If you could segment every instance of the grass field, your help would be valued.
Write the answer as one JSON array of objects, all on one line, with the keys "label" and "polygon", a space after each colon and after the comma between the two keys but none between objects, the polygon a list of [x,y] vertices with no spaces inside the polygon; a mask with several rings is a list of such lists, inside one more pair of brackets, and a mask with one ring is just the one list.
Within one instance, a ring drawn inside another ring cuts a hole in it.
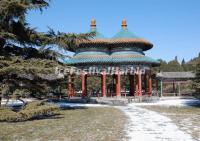
[{"label": "grass field", "polygon": [[125,118],[125,117],[121,111],[117,109],[109,107],[99,107],[91,108],[80,109],[66,110],[62,110],[59,115],[52,118],[22,122],[14,123],[0,122],[0,140],[5,141],[10,140],[31,141],[29,140],[46,141],[50,140],[67,141],[121,141],[124,135],[123,131]]},{"label": "grass field", "polygon": [[200,141],[200,108],[198,107],[175,107],[155,106],[142,106],[142,107],[150,110],[155,111],[164,115],[170,118],[176,125],[180,127],[180,129],[192,135],[192,136],[195,140]]}]

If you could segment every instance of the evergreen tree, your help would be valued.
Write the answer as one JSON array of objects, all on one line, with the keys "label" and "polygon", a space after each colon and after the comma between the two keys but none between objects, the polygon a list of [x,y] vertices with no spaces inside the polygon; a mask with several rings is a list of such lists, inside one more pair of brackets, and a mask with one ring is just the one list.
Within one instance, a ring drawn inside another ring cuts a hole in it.
[{"label": "evergreen tree", "polygon": [[181,63],[181,66],[183,70],[183,71],[187,71],[186,64],[184,58],[183,59]]},{"label": "evergreen tree", "polygon": [[55,33],[51,28],[48,33],[45,33],[37,32],[35,28],[31,28],[27,22],[26,24],[26,15],[29,10],[38,10],[42,11],[44,7],[45,8],[49,6],[48,0],[1,0],[0,3],[0,48],[4,46],[6,42],[9,42],[10,44],[17,43],[26,47],[32,45],[36,46],[49,45],[55,44],[66,49],[72,48],[76,47],[76,46],[80,40],[84,40],[89,38],[90,37],[94,36],[94,33],[80,34],[68,34],[61,32],[60,32]]},{"label": "evergreen tree", "polygon": [[161,59],[157,60],[160,62],[160,66],[156,67],[153,68],[153,71],[156,72],[160,72],[164,71],[162,72],[168,71],[168,69],[167,62]]},{"label": "evergreen tree", "polygon": [[32,9],[36,9],[43,10],[41,9],[48,6],[48,2],[45,0],[1,0],[0,3],[0,47],[4,46],[6,42],[11,41],[10,43],[14,43],[13,42],[21,44],[38,45],[40,45],[42,40],[41,41],[42,35],[39,34],[41,33],[36,32],[34,28],[30,28],[26,22],[25,16],[28,11]]},{"label": "evergreen tree", "polygon": [[183,71],[183,68],[182,67],[178,61],[177,56],[174,58],[176,59],[169,62],[168,63],[168,71],[174,72],[179,71]]},{"label": "evergreen tree", "polygon": [[[35,28],[31,28],[27,22],[26,24],[26,15],[29,10],[38,10],[42,11],[44,7],[45,8],[49,6],[48,0],[0,0],[0,84],[8,84],[9,89],[4,88],[0,88],[1,92],[3,92],[7,95],[14,92],[14,90],[10,90],[11,86],[15,89],[19,89],[18,83],[20,74],[27,76],[22,80],[25,84],[29,85],[28,87],[33,94],[40,93],[45,94],[50,91],[49,89],[53,90],[55,86],[60,85],[60,82],[55,81],[51,80],[46,80],[42,78],[38,79],[40,74],[51,74],[55,72],[55,67],[63,67],[64,65],[56,61],[57,57],[62,57],[62,55],[51,50],[42,48],[39,51],[31,47],[36,46],[43,47],[46,45],[56,45],[67,50],[75,50],[79,42],[83,40],[87,40],[95,35],[95,33],[77,34],[72,33],[68,34],[61,32],[55,32],[51,29],[49,29],[49,32],[45,33],[38,32]],[[28,79],[29,74],[33,76],[33,80]],[[17,47],[16,45],[22,46],[24,48]],[[7,93],[8,90],[11,93]],[[20,93],[17,90],[16,93]]]},{"label": "evergreen tree", "polygon": [[185,63],[184,57],[181,63],[182,67],[183,65],[184,67]]},{"label": "evergreen tree", "polygon": [[197,94],[200,94],[200,61],[196,66],[196,78],[195,78],[193,83]]},{"label": "evergreen tree", "polygon": [[178,61],[178,57],[176,56],[175,56],[175,61],[179,62]]}]

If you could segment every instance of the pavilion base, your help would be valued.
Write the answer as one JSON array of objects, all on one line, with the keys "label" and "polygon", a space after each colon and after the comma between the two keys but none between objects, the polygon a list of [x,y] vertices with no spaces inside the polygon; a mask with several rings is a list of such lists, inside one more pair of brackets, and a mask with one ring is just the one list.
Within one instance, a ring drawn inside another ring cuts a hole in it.
[{"label": "pavilion base", "polygon": [[96,99],[97,103],[101,104],[105,104],[120,105],[125,105],[129,103],[133,103],[146,102],[154,102],[159,100],[160,98],[156,96],[152,96],[150,97],[145,95],[143,96],[133,96],[121,97],[123,96],[119,97],[107,97],[105,98],[101,97],[99,98],[93,97],[90,99]]},{"label": "pavilion base", "polygon": [[156,96],[152,96],[152,97],[147,96],[143,95],[145,96],[131,96],[123,97],[125,96],[118,97],[114,96],[116,97],[83,97],[85,98],[79,97],[71,97],[70,99],[66,98],[64,101],[64,102],[71,103],[83,103],[100,104],[113,105],[124,106],[129,103],[133,103],[146,102],[154,102],[159,100],[160,98]]}]

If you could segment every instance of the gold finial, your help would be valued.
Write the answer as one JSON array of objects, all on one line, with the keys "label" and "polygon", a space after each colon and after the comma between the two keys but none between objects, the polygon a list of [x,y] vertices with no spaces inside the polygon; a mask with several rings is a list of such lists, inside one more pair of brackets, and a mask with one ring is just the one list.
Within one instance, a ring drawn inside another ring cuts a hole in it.
[{"label": "gold finial", "polygon": [[123,18],[122,23],[121,25],[123,29],[126,29],[127,25],[126,19],[124,19]]},{"label": "gold finial", "polygon": [[96,28],[96,20],[93,18],[91,21],[91,26],[90,24],[91,28]]}]

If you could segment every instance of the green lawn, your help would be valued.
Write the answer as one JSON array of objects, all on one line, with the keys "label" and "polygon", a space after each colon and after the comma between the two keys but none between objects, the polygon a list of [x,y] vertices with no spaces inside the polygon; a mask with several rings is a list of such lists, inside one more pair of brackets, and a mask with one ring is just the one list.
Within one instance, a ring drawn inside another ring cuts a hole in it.
[{"label": "green lawn", "polygon": [[47,140],[72,141],[114,141],[121,140],[124,136],[124,130],[123,132],[125,121],[125,117],[123,113],[119,110],[115,108],[107,107],[98,107],[93,108],[80,109],[68,110],[62,110],[60,115],[47,119],[37,120],[22,122],[14,123],[0,122],[0,140],[14,140],[27,141],[32,140],[43,141]]},{"label": "green lawn", "polygon": [[192,137],[198,141],[200,141],[200,108],[198,107],[177,107],[171,106],[173,107],[155,106],[142,106],[142,107],[150,110],[155,111],[164,115],[165,116],[169,117],[176,125],[180,127],[180,129],[192,135]]}]

